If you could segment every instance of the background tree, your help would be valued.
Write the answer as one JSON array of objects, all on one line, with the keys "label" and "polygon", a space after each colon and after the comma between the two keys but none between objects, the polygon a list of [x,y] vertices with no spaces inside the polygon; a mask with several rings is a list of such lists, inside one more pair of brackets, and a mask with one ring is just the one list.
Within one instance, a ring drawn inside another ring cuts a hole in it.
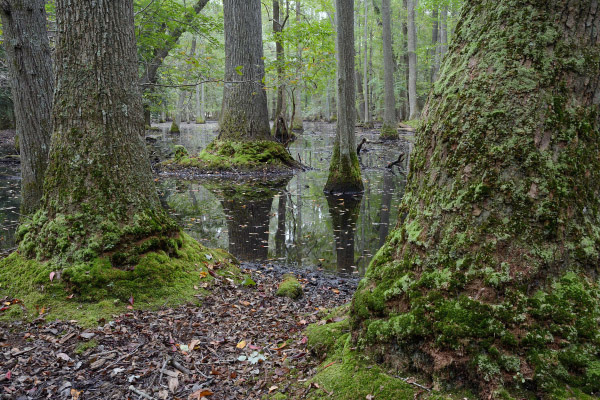
[{"label": "background tree", "polygon": [[225,46],[226,57],[225,68],[225,79],[226,83],[224,88],[222,114],[220,120],[220,138],[225,139],[245,140],[256,139],[270,139],[270,129],[268,117],[267,99],[264,87],[264,80],[265,74],[263,56],[261,16],[261,5],[259,0],[224,0]]},{"label": "background tree", "polygon": [[29,215],[38,209],[43,193],[44,174],[47,166],[52,126],[50,115],[52,111],[53,81],[52,62],[46,24],[45,2],[41,0],[2,0],[0,4],[0,9],[6,53],[11,77],[10,82],[13,99],[17,133],[20,144],[22,185],[21,214]]},{"label": "background tree", "polygon": [[407,0],[407,25],[408,65],[408,89],[409,111],[409,119],[416,119],[418,116],[417,87],[417,56],[416,51],[417,43],[415,19],[415,0]]},{"label": "background tree", "polygon": [[389,138],[397,138],[396,105],[395,97],[394,72],[395,68],[394,63],[392,45],[392,36],[390,0],[382,0],[381,16],[382,20],[383,50],[384,61],[385,89],[385,100],[384,123],[381,131],[382,137]]},{"label": "background tree", "polygon": [[600,390],[595,367],[600,362],[597,323],[600,313],[600,291],[596,280],[600,255],[600,160],[597,153],[600,148],[600,39],[597,29],[600,17],[595,0],[579,0],[566,7],[564,1],[478,1],[465,2],[453,45],[442,66],[440,79],[430,95],[411,161],[411,174],[400,212],[405,216],[371,265],[354,298],[352,314],[355,341],[388,362],[414,369],[437,380],[474,386],[487,396],[500,387],[526,387],[552,399],[568,385],[590,392]]},{"label": "background tree", "polygon": [[360,169],[356,153],[355,134],[355,123],[356,119],[355,110],[355,69],[354,62],[355,58],[354,37],[354,0],[336,0],[336,14],[337,30],[336,53],[338,65],[337,79],[338,101],[337,105],[338,117],[333,155],[331,160],[328,180],[324,189],[327,192],[345,193],[362,192],[363,186]]}]

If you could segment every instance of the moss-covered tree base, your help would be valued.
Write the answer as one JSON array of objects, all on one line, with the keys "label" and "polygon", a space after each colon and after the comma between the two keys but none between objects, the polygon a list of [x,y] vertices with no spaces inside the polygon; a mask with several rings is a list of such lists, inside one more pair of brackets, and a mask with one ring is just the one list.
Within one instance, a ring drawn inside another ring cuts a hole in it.
[{"label": "moss-covered tree base", "polygon": [[386,124],[384,122],[384,124],[381,129],[380,139],[385,140],[397,140],[399,136],[398,135],[398,131],[396,127],[392,125]]},{"label": "moss-covered tree base", "polygon": [[151,251],[141,256],[138,263],[125,269],[114,267],[109,257],[99,257],[89,261],[66,266],[61,269],[51,262],[41,262],[26,258],[17,251],[0,262],[0,295],[19,299],[24,307],[13,306],[1,315],[1,319],[32,318],[44,313],[46,318],[74,319],[87,326],[97,324],[98,319],[125,312],[132,298],[134,308],[152,308],[166,305],[172,306],[188,302],[214,279],[209,271],[235,277],[241,282],[243,278],[237,266],[237,261],[225,251],[205,248],[187,234],[181,233],[175,251],[170,255],[163,251]]},{"label": "moss-covered tree base", "polygon": [[[506,263],[503,271],[469,269],[467,259],[463,258],[438,267],[419,271],[415,266],[421,263],[419,255],[401,260],[394,259],[394,255],[403,242],[419,240],[421,229],[411,223],[394,232],[372,262],[365,278],[360,284],[352,304],[352,319],[355,345],[377,361],[398,368],[409,367],[432,379],[436,387],[467,386],[483,396],[493,395],[501,390],[518,395],[524,391],[539,399],[571,398],[575,390],[591,395],[600,393],[600,290],[598,283],[575,271],[564,272],[556,278],[541,282],[538,288],[528,292],[517,285],[510,287],[514,282]],[[473,295],[454,295],[464,285],[475,288]],[[403,293],[403,302],[392,303]]]},{"label": "moss-covered tree base", "polygon": [[180,133],[180,128],[178,124],[174,121],[173,121],[170,128],[169,132],[175,134]]},{"label": "moss-covered tree base", "polygon": [[172,171],[179,171],[187,169],[193,169],[202,173],[211,173],[234,172],[238,173],[251,172],[289,172],[302,167],[286,150],[280,143],[266,140],[258,141],[241,141],[215,140],[204,150],[196,156],[187,156],[182,153],[173,160],[166,161],[161,165],[164,169]]},{"label": "moss-covered tree base", "polygon": [[196,118],[195,122],[197,123],[195,124],[206,124],[206,120],[204,118],[198,117],[200,118]]},{"label": "moss-covered tree base", "polygon": [[[363,399],[370,395],[379,400],[395,400],[419,398],[425,400],[448,400],[481,399],[478,393],[463,389],[447,389],[440,387],[433,387],[429,392],[416,385],[431,387],[431,382],[414,372],[391,366],[389,370],[377,363],[377,359],[363,353],[355,345],[351,337],[349,319],[343,319],[346,307],[342,307],[324,319],[337,322],[310,325],[307,329],[308,347],[313,355],[322,359],[316,374],[310,381],[318,385],[319,389],[312,390],[307,398],[318,399],[325,397],[336,400]],[[522,399],[532,400],[539,398],[535,392],[524,390],[511,393],[504,387],[499,387],[491,394],[494,398],[511,400]],[[560,390],[555,391],[552,398],[565,400],[570,399],[590,400],[594,398],[578,389],[565,387]]]},{"label": "moss-covered tree base", "polygon": [[340,157],[339,146],[334,146],[333,156],[331,161],[328,179],[324,189],[324,193],[331,193],[350,194],[361,193],[364,189],[361,174],[360,166],[356,152],[351,152],[349,157]]}]

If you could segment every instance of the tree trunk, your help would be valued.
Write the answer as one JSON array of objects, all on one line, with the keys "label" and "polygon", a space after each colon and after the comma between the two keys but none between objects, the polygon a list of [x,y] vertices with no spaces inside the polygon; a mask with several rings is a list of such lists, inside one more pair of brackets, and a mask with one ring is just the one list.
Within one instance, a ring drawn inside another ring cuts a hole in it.
[{"label": "tree trunk", "polygon": [[338,92],[337,107],[337,118],[336,137],[330,167],[328,180],[323,190],[330,193],[349,193],[362,192],[363,186],[360,169],[356,153],[355,126],[356,117],[355,112],[355,83],[354,79],[355,59],[354,36],[354,0],[336,0],[337,44],[336,50],[337,64],[337,88]]},{"label": "tree trunk", "polygon": [[448,8],[443,6],[441,14],[440,33],[440,57],[442,60],[448,50],[448,29],[447,22]]},{"label": "tree trunk", "polygon": [[391,14],[390,0],[382,0],[381,16],[382,20],[383,44],[384,68],[384,76],[385,104],[383,125],[381,133],[382,138],[387,138],[394,139],[398,137],[395,105],[394,62],[392,45]]},{"label": "tree trunk", "polygon": [[[409,80],[409,67],[408,44],[408,26],[407,19],[406,15],[402,14],[401,17],[402,22],[403,40],[402,44],[403,52],[403,62],[405,75],[404,84],[404,92],[403,105],[402,109],[403,113],[402,119],[405,120],[409,119],[410,115],[410,111],[408,94]],[[407,0],[403,0],[403,12],[407,12]]]},{"label": "tree trunk", "polygon": [[262,36],[261,4],[259,0],[224,0],[223,8],[224,12],[225,48],[226,57],[225,68],[225,85],[223,95],[223,103],[220,121],[220,139],[251,140],[256,139],[271,140],[266,93],[263,82],[265,73],[263,57]]},{"label": "tree trunk", "polygon": [[[303,126],[302,97],[302,74],[298,74],[296,78],[297,82],[295,90],[295,108],[292,113],[294,115],[294,119],[291,124],[293,130],[303,131]],[[296,0],[296,23],[300,25],[301,17],[301,4],[299,0]],[[302,55],[303,47],[300,43],[297,48],[297,54],[298,60],[302,60]]]},{"label": "tree trunk", "polygon": [[435,82],[439,69],[438,47],[439,47],[438,41],[439,27],[439,18],[438,16],[439,12],[437,7],[435,7],[432,13],[432,21],[433,19],[432,28],[432,48],[430,53],[432,58],[432,62],[431,75],[430,79],[431,83]]},{"label": "tree trunk", "polygon": [[114,265],[128,265],[142,250],[150,247],[139,244],[149,237],[154,237],[152,248],[166,248],[172,234],[180,231],[162,209],[154,185],[145,143],[142,103],[137,80],[138,65],[133,22],[133,3],[127,0],[94,3],[56,0],[56,14],[59,36],[56,48],[56,63],[57,85],[55,92],[53,118],[54,125],[49,162],[44,184],[44,201],[41,209],[29,225],[20,246],[21,251],[27,256],[60,264],[82,263],[109,251]]},{"label": "tree trunk", "polygon": [[364,54],[363,77],[364,81],[363,85],[364,105],[364,127],[371,127],[371,121],[369,101],[368,68],[368,0],[364,0]]},{"label": "tree trunk", "polygon": [[[360,65],[358,65],[355,73],[357,85],[358,108],[357,109],[358,114],[357,116],[360,121],[364,123],[364,118],[365,114],[364,113],[365,109],[364,102],[363,88],[362,81],[362,77],[360,73]],[[360,59],[360,55],[358,58]]]},{"label": "tree trunk", "polygon": [[284,104],[285,93],[284,76],[284,68],[285,58],[282,33],[283,31],[282,19],[282,14],[280,10],[279,0],[273,0],[273,30],[275,39],[276,49],[277,77],[277,97],[275,115],[275,120],[283,113],[285,113]]},{"label": "tree trunk", "polygon": [[[177,108],[176,123],[179,127],[184,120],[189,121],[189,112],[188,108],[185,104],[186,97],[188,96],[188,91],[183,88],[179,88],[179,95]],[[192,38],[191,46],[188,57],[191,59],[195,57],[197,41],[196,37]],[[186,83],[188,79],[190,70],[189,64],[183,65],[184,75],[184,83]],[[184,113],[186,114],[184,119]]]},{"label": "tree trunk", "polygon": [[600,256],[600,135],[600,11],[597,0],[506,1],[476,0],[465,2],[450,52],[442,64],[440,80],[445,85],[436,85],[423,112],[424,124],[417,134],[408,186],[400,208],[401,222],[374,259],[353,300],[352,323],[354,341],[378,355],[379,359],[430,376],[438,382],[459,383],[480,388],[480,398],[492,398],[494,389],[531,389],[538,398],[556,398],[554,390],[568,386],[598,393],[600,385],[595,369],[600,362],[597,329],[600,312],[600,290],[597,279]]},{"label": "tree trunk", "polygon": [[419,115],[417,99],[417,66],[416,43],[417,40],[416,35],[415,10],[416,0],[408,0],[407,5],[407,17],[408,35],[407,39],[408,43],[408,69],[409,73],[408,86],[408,94],[410,114],[409,119],[417,119]]},{"label": "tree trunk", "polygon": [[50,139],[52,128],[51,114],[52,110],[53,82],[52,62],[46,26],[45,2],[40,0],[2,0],[0,5],[4,42],[10,74],[10,81],[15,114],[16,128],[20,143],[22,186],[21,214],[26,215],[34,213],[39,207],[43,192],[43,180],[48,161],[48,153],[50,149]]}]

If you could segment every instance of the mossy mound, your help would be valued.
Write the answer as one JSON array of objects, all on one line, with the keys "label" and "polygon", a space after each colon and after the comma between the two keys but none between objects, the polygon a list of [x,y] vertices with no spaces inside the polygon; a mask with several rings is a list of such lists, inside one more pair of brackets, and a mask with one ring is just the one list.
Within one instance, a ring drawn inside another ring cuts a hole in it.
[{"label": "mossy mound", "polygon": [[287,171],[302,167],[291,156],[280,143],[266,140],[254,141],[241,141],[215,140],[208,147],[195,157],[189,156],[167,161],[162,164],[167,170],[175,170],[191,168],[207,173],[216,172],[241,172],[246,171],[251,172],[266,171],[270,172]]},{"label": "mossy mound", "polygon": [[195,123],[198,124],[206,124],[206,120],[204,118],[198,117],[200,118],[196,118]]},{"label": "mossy mound", "polygon": [[290,274],[285,274],[283,281],[279,285],[277,290],[276,295],[282,297],[287,297],[294,300],[299,298],[303,296],[303,290],[302,286],[298,280],[294,276]]},{"label": "mossy mound", "polygon": [[36,317],[43,309],[47,318],[74,319],[83,325],[92,326],[101,318],[124,312],[132,298],[134,307],[151,308],[167,305],[172,306],[190,301],[204,283],[214,280],[211,273],[224,274],[242,279],[234,259],[224,251],[207,249],[186,234],[181,233],[174,253],[170,255],[163,251],[151,251],[141,256],[138,263],[125,269],[114,267],[108,257],[96,258],[87,262],[77,263],[60,269],[53,263],[27,259],[17,252],[0,261],[0,295],[20,299],[24,307],[12,306],[0,319]]},{"label": "mossy mound", "polygon": [[383,140],[397,140],[398,138],[398,131],[396,127],[391,125],[385,124],[384,124],[381,129],[380,138]]}]

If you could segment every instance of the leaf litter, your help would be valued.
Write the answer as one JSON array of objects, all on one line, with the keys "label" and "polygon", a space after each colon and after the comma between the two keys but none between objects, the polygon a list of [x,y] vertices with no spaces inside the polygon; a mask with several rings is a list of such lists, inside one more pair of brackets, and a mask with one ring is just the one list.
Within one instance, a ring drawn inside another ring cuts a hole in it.
[{"label": "leaf litter", "polygon": [[[320,321],[319,311],[341,305],[350,301],[358,282],[358,278],[342,278],[315,271],[293,269],[267,264],[243,264],[245,271],[258,286],[248,288],[227,279],[218,279],[208,296],[201,298],[202,303],[151,311],[132,310],[109,321],[100,321],[96,329],[83,329],[74,321],[44,321],[42,317],[29,324],[20,321],[0,324],[0,399],[60,399],[77,400],[100,399],[180,399],[184,400],[217,399],[261,399],[264,395],[277,391],[286,392],[286,380],[291,375],[298,380],[308,379],[319,361],[308,358],[307,339],[302,333],[306,325]],[[305,296],[297,301],[275,295],[278,283],[285,273],[293,273],[304,286]]]}]

